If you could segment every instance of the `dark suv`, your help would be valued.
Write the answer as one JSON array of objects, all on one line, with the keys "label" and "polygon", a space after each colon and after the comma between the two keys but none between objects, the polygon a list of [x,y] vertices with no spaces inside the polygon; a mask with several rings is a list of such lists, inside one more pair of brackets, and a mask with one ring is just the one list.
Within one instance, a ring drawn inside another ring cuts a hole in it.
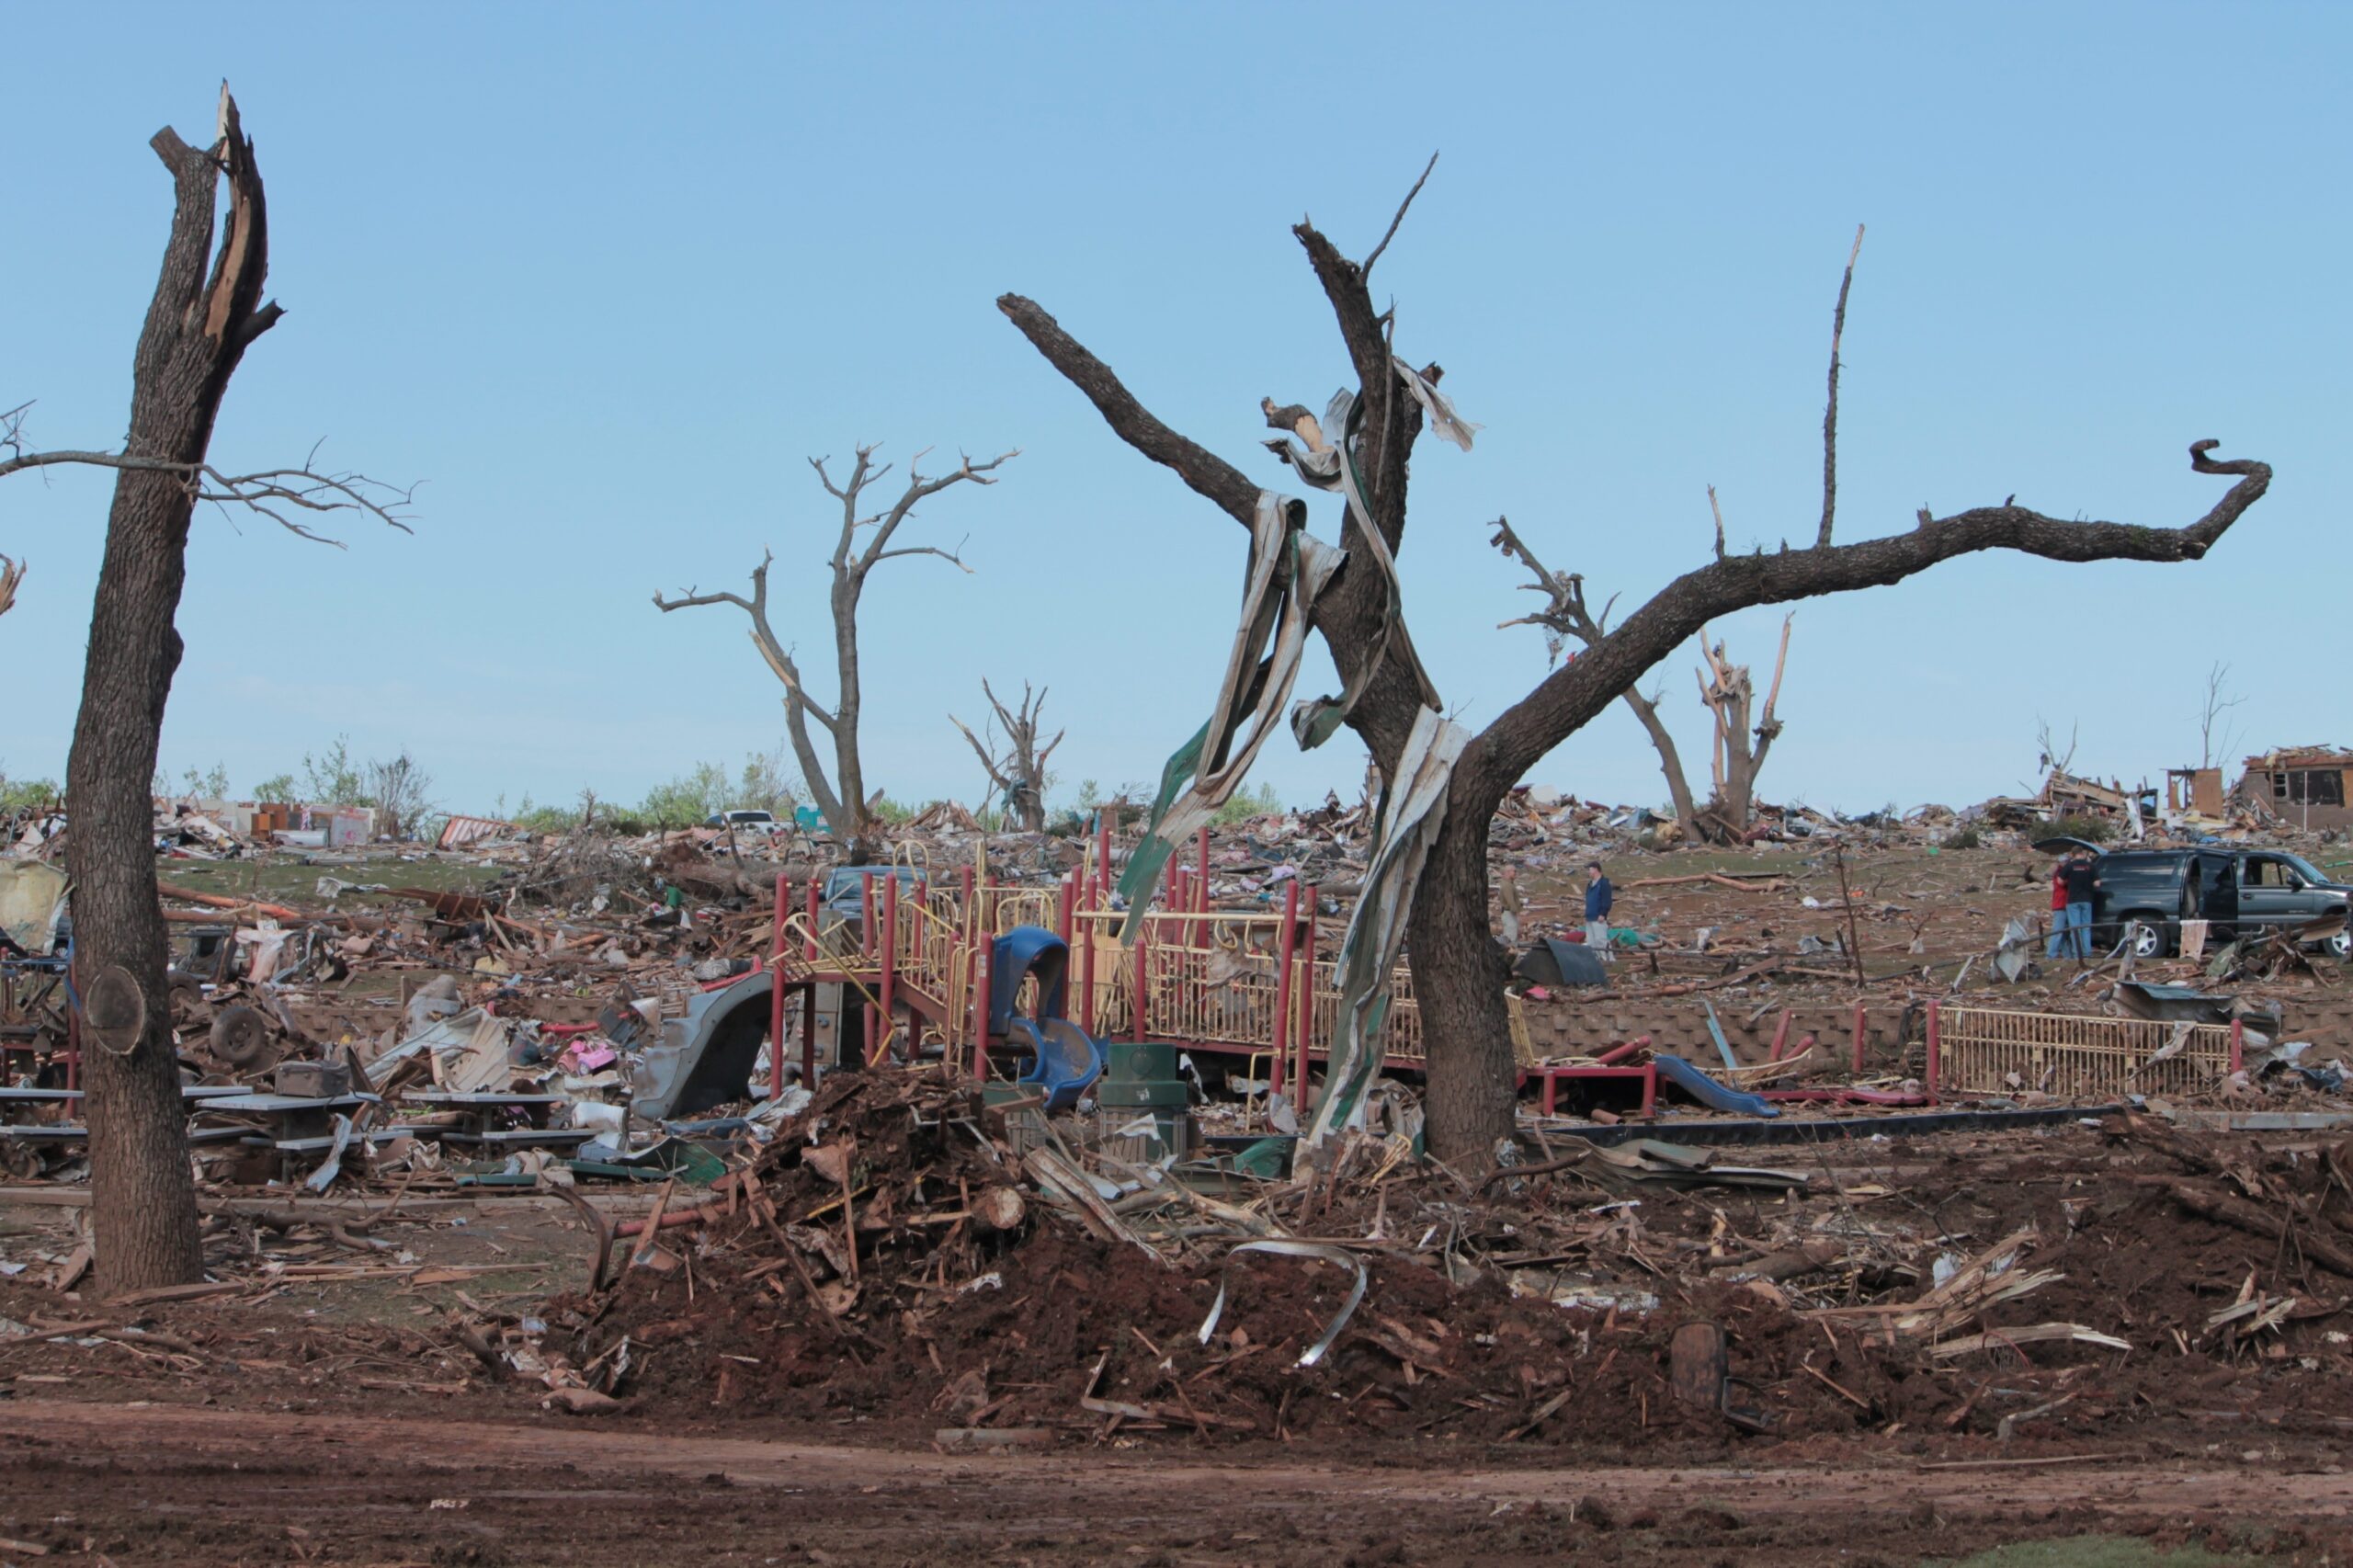
[{"label": "dark suv", "polygon": [[2090,849],[2095,855],[2094,946],[2111,949],[2131,926],[2135,957],[2158,958],[2177,950],[2180,920],[2203,918],[2214,924],[2218,939],[2304,926],[2334,918],[2337,928],[2318,939],[2338,960],[2353,959],[2353,931],[2347,926],[2348,906],[2353,908],[2353,886],[2336,883],[2298,856],[2284,851],[2210,846],[2177,849],[2121,849],[2105,852],[2078,839],[2046,839],[2034,846],[2046,850]]}]

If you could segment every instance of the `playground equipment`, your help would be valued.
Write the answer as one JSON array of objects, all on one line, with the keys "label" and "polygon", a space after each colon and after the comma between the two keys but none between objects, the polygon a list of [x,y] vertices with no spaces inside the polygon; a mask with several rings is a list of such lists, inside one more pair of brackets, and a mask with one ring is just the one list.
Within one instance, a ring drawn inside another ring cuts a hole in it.
[{"label": "playground equipment", "polygon": [[[1323,954],[1315,890],[1287,881],[1257,909],[1212,909],[1207,833],[1198,834],[1188,863],[1173,860],[1130,946],[1119,940],[1130,911],[1115,907],[1109,827],[1099,827],[1083,864],[1050,884],[1006,884],[970,866],[937,875],[906,867],[853,869],[855,892],[845,892],[845,872],[776,885],[769,1038],[791,1040],[790,1009],[803,1009],[798,1038],[804,1083],[814,1082],[824,1018],[838,1017],[835,1049],[842,1060],[935,1057],[965,1066],[976,1080],[1059,1082],[1086,1071],[1079,1036],[1093,1043],[1096,1070],[1124,1043],[1171,1048],[1105,1072],[1097,1100],[1149,1113],[1173,1134],[1174,1057],[1180,1051],[1212,1075],[1229,1067],[1307,1111],[1314,1081],[1338,1034],[1340,996],[1335,960]],[[1387,1063],[1412,1072],[1426,1060],[1410,971],[1398,968],[1383,1030]],[[1514,1045],[1523,1062],[1534,1064],[1524,1022],[1514,1008]],[[772,1092],[781,1092],[786,1051],[774,1055]],[[1115,1100],[1111,1083],[1154,1085]],[[829,911],[853,905],[863,918],[839,921]]]}]

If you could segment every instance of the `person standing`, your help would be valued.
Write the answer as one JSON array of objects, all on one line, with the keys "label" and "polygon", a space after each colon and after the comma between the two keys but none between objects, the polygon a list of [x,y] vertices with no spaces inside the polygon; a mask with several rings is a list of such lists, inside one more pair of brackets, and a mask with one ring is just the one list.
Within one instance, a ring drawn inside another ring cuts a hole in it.
[{"label": "person standing", "polygon": [[2070,935],[2075,957],[2087,962],[2093,955],[2092,919],[2096,891],[2095,861],[2088,850],[2079,849],[2068,859],[2065,879]]},{"label": "person standing", "polygon": [[2066,878],[2070,858],[2063,855],[2054,858],[2052,880],[2050,928],[2046,947],[2046,958],[2052,960],[2062,959],[2070,944],[2069,938],[2072,918],[2069,913]]},{"label": "person standing", "polygon": [[1608,958],[1610,945],[1608,919],[1614,902],[1614,890],[1598,861],[1588,864],[1589,878],[1585,897],[1586,939],[1587,946],[1604,959]]}]

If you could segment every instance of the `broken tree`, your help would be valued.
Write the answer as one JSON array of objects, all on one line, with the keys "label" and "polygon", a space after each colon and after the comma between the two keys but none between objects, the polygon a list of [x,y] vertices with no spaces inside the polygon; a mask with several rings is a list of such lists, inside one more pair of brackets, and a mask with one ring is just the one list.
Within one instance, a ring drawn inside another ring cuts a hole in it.
[{"label": "broken tree", "polygon": [[[1399,312],[1376,308],[1366,278],[1387,237],[1361,265],[1347,258],[1310,222],[1293,230],[1330,304],[1358,384],[1336,398],[1315,441],[1298,405],[1267,406],[1269,422],[1297,434],[1280,451],[1308,483],[1345,494],[1337,551],[1304,535],[1305,503],[1264,490],[1241,470],[1162,423],[1099,359],[1032,300],[1007,293],[998,307],[1138,453],[1165,465],[1251,534],[1250,586],[1236,661],[1192,757],[1172,757],[1171,774],[1231,791],[1297,671],[1296,639],[1310,626],[1324,637],[1347,686],[1340,697],[1303,705],[1292,725],[1310,743],[1343,722],[1369,746],[1385,778],[1383,835],[1358,919],[1387,920],[1383,899],[1401,898],[1428,1062],[1428,1146],[1436,1157],[1477,1169],[1512,1131],[1515,1071],[1504,990],[1508,958],[1490,936],[1486,836],[1495,806],[1529,768],[1712,619],[1742,608],[1890,584],[1961,553],[2006,548],[2062,562],[2200,560],[2267,490],[2272,471],[2261,461],[2211,460],[2212,439],[2190,448],[2193,470],[2238,480],[2202,518],[2179,529],[2063,519],[2006,502],[1938,518],[1925,514],[1904,533],[1843,545],[1832,543],[1836,412],[1825,417],[1825,481],[1820,526],[1811,547],[1716,557],[1669,584],[1576,659],[1555,669],[1475,736],[1447,722],[1406,634],[1393,556],[1404,540],[1411,449],[1426,422],[1466,448],[1472,434],[1436,392],[1438,366],[1415,370],[1391,348]],[[1239,656],[1260,627],[1273,650],[1264,660]]]},{"label": "broken tree", "polygon": [[1048,780],[1045,763],[1064,736],[1060,731],[1040,748],[1038,740],[1045,689],[1040,689],[1033,696],[1026,680],[1020,703],[1010,711],[983,679],[983,691],[994,711],[994,724],[1003,728],[1006,743],[1001,756],[993,743],[988,744],[960,719],[949,717],[972,745],[990,781],[993,792],[1004,801],[1008,818],[1025,833],[1042,833],[1045,825],[1044,800]]},{"label": "broken tree", "polygon": [[[864,491],[889,472],[892,465],[873,463],[874,446],[860,446],[847,481],[837,486],[828,472],[824,457],[809,460],[825,490],[842,504],[842,520],[830,562],[830,606],[836,665],[836,699],[830,710],[810,696],[790,649],[777,637],[767,611],[770,551],[752,573],[750,597],[730,592],[700,593],[691,587],[672,599],[656,593],[653,602],[662,611],[722,603],[736,605],[749,615],[753,642],[784,687],[790,739],[813,801],[851,864],[868,863],[878,854],[859,747],[862,694],[857,618],[868,578],[881,562],[904,556],[934,555],[969,572],[959,552],[926,545],[892,547],[892,540],[919,502],[961,482],[993,485],[992,471],[1019,453],[1017,449],[978,464],[966,456],[953,472],[926,480],[915,468],[926,452],[915,455],[904,491],[888,508],[864,516],[859,510]],[[829,780],[810,729],[813,721],[832,742],[835,767]]]},{"label": "broken tree", "polygon": [[[245,349],[281,317],[279,306],[263,301],[268,237],[263,183],[224,84],[215,143],[194,150],[166,127],[150,142],[175,181],[176,208],[156,290],[135,351],[131,420],[122,451],[31,451],[23,445],[21,411],[0,426],[0,474],[52,464],[83,464],[118,471],[87,644],[85,681],[66,778],[73,820],[65,854],[73,888],[74,964],[85,1051],[94,1249],[101,1285],[110,1292],[196,1281],[203,1267],[166,987],[165,926],[157,895],[150,791],[163,716],[183,646],[173,622],[184,585],[192,509],[199,500],[244,505],[314,539],[290,513],[360,510],[399,526],[369,480],[291,469],[231,476],[209,464],[209,442],[227,385]],[[212,243],[218,178],[227,173],[231,199],[216,256]]]},{"label": "broken tree", "polygon": [[1756,778],[1782,726],[1775,712],[1787,657],[1791,618],[1784,618],[1773,678],[1760,715],[1753,712],[1755,692],[1748,667],[1731,664],[1721,642],[1711,645],[1703,628],[1700,649],[1708,669],[1699,678],[1700,697],[1712,717],[1711,767],[1712,798],[1699,817],[1703,835],[1713,840],[1744,842],[1753,823]]}]

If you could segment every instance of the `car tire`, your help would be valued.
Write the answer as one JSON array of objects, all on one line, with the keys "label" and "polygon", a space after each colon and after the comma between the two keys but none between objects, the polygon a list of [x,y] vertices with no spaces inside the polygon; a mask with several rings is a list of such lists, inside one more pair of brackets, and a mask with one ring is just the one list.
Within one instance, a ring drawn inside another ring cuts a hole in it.
[{"label": "car tire", "polygon": [[2341,961],[2353,960],[2353,926],[2339,931],[2325,940],[2325,947],[2329,954]]},{"label": "car tire", "polygon": [[271,1048],[267,1019],[256,1009],[244,1006],[233,1006],[222,1010],[211,1024],[209,1043],[215,1057],[231,1067],[243,1068],[258,1064]]},{"label": "car tire", "polygon": [[2131,938],[2130,953],[2135,960],[2159,960],[2167,956],[2171,946],[2165,926],[2161,918],[2144,914],[2134,914],[2126,917],[2127,930]]}]

